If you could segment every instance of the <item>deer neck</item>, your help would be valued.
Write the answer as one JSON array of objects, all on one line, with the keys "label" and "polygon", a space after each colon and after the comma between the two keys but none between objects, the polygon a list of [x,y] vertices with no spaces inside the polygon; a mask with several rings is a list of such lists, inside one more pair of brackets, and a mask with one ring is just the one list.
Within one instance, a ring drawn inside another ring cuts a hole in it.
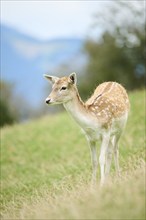
[{"label": "deer neck", "polygon": [[79,125],[83,128],[86,126],[87,127],[89,127],[91,122],[90,117],[91,117],[87,109],[85,104],[81,99],[77,89],[76,88],[76,92],[73,98],[69,101],[65,103],[64,104],[65,109],[67,110]]}]

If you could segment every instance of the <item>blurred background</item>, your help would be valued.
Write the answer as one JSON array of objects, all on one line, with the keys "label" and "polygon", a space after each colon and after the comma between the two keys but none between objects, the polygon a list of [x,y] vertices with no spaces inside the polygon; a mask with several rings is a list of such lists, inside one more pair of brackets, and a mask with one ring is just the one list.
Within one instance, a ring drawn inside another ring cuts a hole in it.
[{"label": "blurred background", "polygon": [[47,107],[44,101],[48,95],[51,89],[49,83],[43,78],[43,74],[47,73],[51,75],[62,76],[70,74],[72,72],[76,72],[78,76],[78,87],[83,101],[91,95],[97,84],[107,81],[116,81],[122,84],[128,91],[145,87],[145,71],[146,73],[145,58],[146,51],[145,44],[145,1],[49,1],[13,1],[1,0],[1,72],[0,87],[1,91],[0,100],[1,115],[0,122],[0,126],[17,122],[25,122],[33,118],[39,117],[46,114],[61,110],[62,108]]}]

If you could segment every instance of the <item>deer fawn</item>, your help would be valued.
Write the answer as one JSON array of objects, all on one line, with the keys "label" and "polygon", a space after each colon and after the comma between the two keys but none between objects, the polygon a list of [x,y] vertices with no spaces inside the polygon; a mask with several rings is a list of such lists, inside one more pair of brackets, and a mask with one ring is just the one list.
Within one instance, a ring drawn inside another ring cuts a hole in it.
[{"label": "deer fawn", "polygon": [[127,120],[129,108],[129,101],[128,96],[125,89],[119,84],[115,82],[105,82],[99,85],[95,90],[93,95],[84,103],[81,99],[76,86],[76,73],[72,73],[67,77],[63,77],[59,78],[54,76],[44,75],[47,79],[53,83],[52,91],[46,100],[46,103],[50,105],[53,104],[63,104],[65,108],[72,116],[79,125],[80,125],[84,132],[90,145],[93,170],[92,177],[92,182],[95,183],[96,179],[97,166],[98,164],[96,153],[96,141],[100,138],[102,142],[100,152],[99,160],[101,176],[101,186],[105,182],[105,178],[109,175],[112,157],[113,152],[114,154],[115,162],[115,166],[117,174],[119,174],[119,162],[118,158],[119,154],[119,149],[118,145],[120,137],[125,126]]}]

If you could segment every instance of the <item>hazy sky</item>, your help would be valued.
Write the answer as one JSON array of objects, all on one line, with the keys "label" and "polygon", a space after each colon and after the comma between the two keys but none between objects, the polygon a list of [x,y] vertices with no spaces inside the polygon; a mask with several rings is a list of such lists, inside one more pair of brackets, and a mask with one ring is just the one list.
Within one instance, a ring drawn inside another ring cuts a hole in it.
[{"label": "hazy sky", "polygon": [[19,0],[13,1],[1,0],[1,22],[8,25],[20,30],[25,33],[38,38],[43,39],[62,37],[78,37],[83,38],[87,36],[90,29],[91,23],[92,25],[93,16],[97,11],[102,9],[105,1],[50,1],[36,0],[38,1],[32,0],[34,1],[28,0]]}]

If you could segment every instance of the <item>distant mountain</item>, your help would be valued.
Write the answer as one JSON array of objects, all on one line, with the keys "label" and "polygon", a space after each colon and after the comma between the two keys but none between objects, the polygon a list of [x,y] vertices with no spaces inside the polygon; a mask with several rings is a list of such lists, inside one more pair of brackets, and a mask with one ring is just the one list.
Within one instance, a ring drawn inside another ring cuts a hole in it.
[{"label": "distant mountain", "polygon": [[66,64],[70,65],[70,69],[74,69],[72,70],[75,71],[82,67],[85,62],[85,57],[81,52],[83,44],[83,39],[57,39],[45,41],[41,41],[28,36],[16,30],[1,24],[1,77],[2,79],[14,82],[16,86],[17,93],[21,95],[27,100],[34,106],[37,106],[43,98],[45,81],[42,77],[43,73],[58,74],[55,70],[59,69],[60,65]]}]

